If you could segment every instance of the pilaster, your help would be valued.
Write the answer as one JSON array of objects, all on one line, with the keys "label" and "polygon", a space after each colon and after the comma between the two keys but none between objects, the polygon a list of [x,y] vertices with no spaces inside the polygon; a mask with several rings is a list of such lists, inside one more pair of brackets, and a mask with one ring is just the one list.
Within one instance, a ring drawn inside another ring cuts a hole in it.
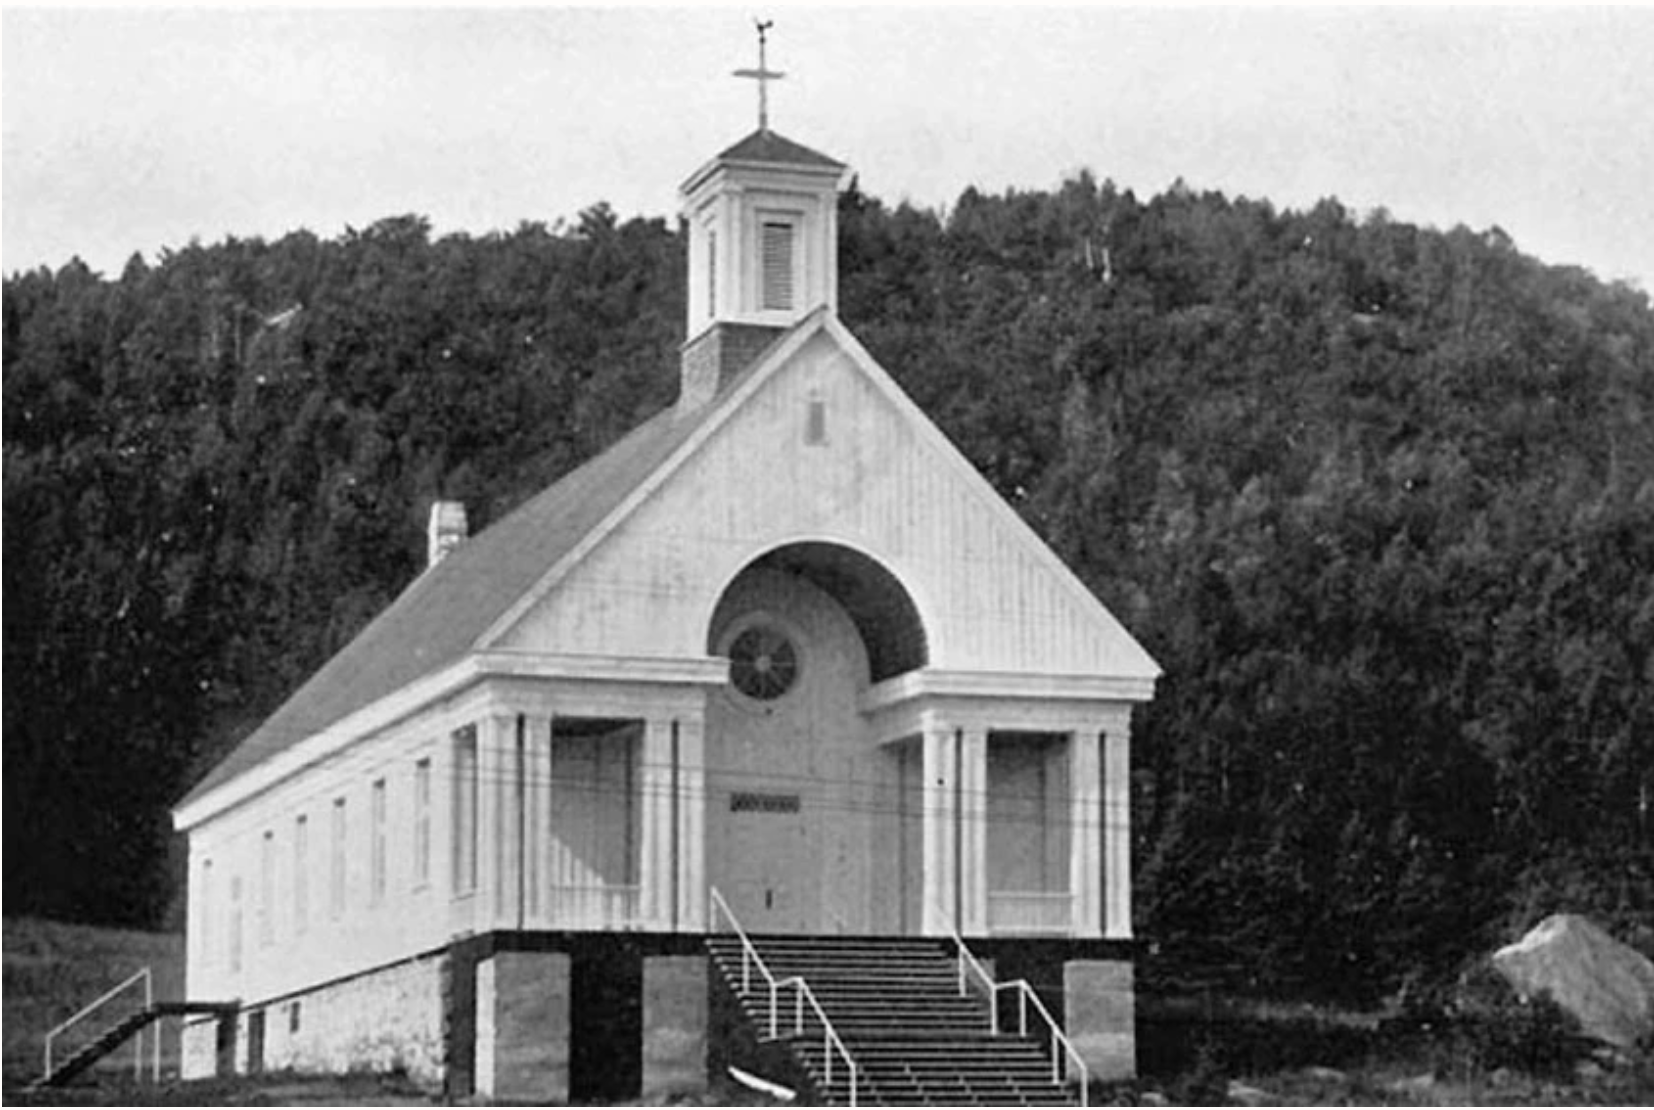
[{"label": "pilaster", "polygon": [[515,877],[509,873],[510,862],[507,858],[507,812],[510,798],[515,728],[515,716],[503,714],[487,714],[478,723],[477,762],[477,867],[475,901],[477,917],[472,927],[479,929],[494,927],[505,914],[508,885],[514,891]]},{"label": "pilaster", "polygon": [[923,903],[921,911],[924,935],[945,935],[957,918],[957,801],[959,747],[955,731],[935,714],[926,712],[922,719],[922,817]]},{"label": "pilaster", "polygon": [[672,719],[651,715],[645,722],[637,779],[641,810],[640,893],[640,915],[645,929],[666,930],[671,924],[673,889],[673,792]]},{"label": "pilaster", "polygon": [[961,889],[959,895],[960,912],[959,931],[963,936],[986,936],[989,930],[988,910],[987,839],[987,756],[988,734],[983,727],[966,727],[960,735],[960,819],[959,872]]},{"label": "pilaster", "polygon": [[1127,940],[1133,935],[1132,924],[1130,832],[1130,733],[1128,718],[1110,727],[1104,738],[1103,835],[1106,937]]},{"label": "pilaster", "polygon": [[526,795],[530,809],[525,822],[528,837],[525,852],[527,914],[532,919],[541,919],[550,912],[550,848],[552,828],[552,717],[540,713],[525,717],[525,749]]},{"label": "pilaster", "polygon": [[1073,935],[1080,937],[1100,936],[1102,929],[1102,831],[1100,735],[1084,730],[1077,730],[1070,734],[1071,779],[1070,888],[1073,910]]},{"label": "pilaster", "polygon": [[681,932],[700,932],[706,928],[707,900],[705,874],[705,834],[706,830],[704,713],[697,707],[696,711],[679,717],[676,722],[678,851],[677,924]]}]

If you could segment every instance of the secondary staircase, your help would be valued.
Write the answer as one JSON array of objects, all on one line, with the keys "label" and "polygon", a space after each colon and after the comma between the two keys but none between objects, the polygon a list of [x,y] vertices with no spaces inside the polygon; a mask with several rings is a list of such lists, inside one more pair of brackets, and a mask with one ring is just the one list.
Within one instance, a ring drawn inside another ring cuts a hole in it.
[{"label": "secondary staircase", "polygon": [[[237,1003],[174,1001],[156,1001],[153,997],[153,980],[150,968],[144,968],[47,1033],[45,1040],[44,1073],[32,1086],[36,1089],[62,1087],[83,1074],[99,1061],[124,1045],[164,1018],[208,1014],[224,1019],[235,1016],[239,1008]],[[138,1009],[105,1026],[92,1039],[60,1059],[54,1051],[63,1035],[79,1027],[86,1027],[93,1017],[139,989],[144,997]],[[151,1039],[154,1078],[158,1078],[160,1067],[160,1043],[158,1030]],[[136,1074],[142,1075],[144,1059],[141,1042],[134,1062]]]},{"label": "secondary staircase", "polygon": [[949,1106],[1040,1106],[1085,1104],[1085,1068],[1026,983],[995,984],[961,943],[913,938],[863,938],[745,935],[736,924],[734,932],[709,936],[706,946],[759,1044],[785,1044],[820,1102],[830,1105]]}]

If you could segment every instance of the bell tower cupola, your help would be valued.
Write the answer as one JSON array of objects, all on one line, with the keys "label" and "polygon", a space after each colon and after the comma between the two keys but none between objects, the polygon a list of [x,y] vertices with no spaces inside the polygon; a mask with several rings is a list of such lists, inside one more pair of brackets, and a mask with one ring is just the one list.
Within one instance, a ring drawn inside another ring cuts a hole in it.
[{"label": "bell tower cupola", "polygon": [[769,25],[760,23],[760,60],[758,70],[738,70],[735,75],[755,79],[759,86],[759,128],[710,160],[681,184],[682,211],[688,232],[687,326],[680,405],[699,406],[784,330],[819,308],[837,312],[837,197],[847,175],[846,165],[779,135],[769,128],[767,96],[769,83],[783,76],[766,68],[764,33]]}]

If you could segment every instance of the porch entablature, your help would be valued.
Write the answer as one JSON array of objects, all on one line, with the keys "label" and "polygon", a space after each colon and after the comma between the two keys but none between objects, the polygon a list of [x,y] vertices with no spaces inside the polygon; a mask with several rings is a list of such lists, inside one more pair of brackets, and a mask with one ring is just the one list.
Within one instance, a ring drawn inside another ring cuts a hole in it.
[{"label": "porch entablature", "polygon": [[547,698],[551,689],[561,689],[573,695],[585,690],[593,697],[625,700],[636,699],[646,705],[670,692],[703,691],[727,682],[728,660],[709,656],[628,656],[491,650],[472,654],[373,703],[276,754],[257,767],[174,810],[174,828],[183,832],[273,789],[299,773],[346,754],[368,739],[392,733],[415,719],[433,712],[451,714],[455,705],[464,702],[463,716],[478,712],[474,699],[493,699],[488,683],[498,679],[533,680]]},{"label": "porch entablature", "polygon": [[927,718],[951,727],[982,730],[1066,733],[1129,733],[1131,706],[1152,696],[1152,680],[1147,694],[1137,688],[1135,680],[1100,679],[1090,676],[1026,676],[986,672],[934,671],[925,668],[871,687],[862,700],[874,742],[884,744],[900,741],[923,732]]}]

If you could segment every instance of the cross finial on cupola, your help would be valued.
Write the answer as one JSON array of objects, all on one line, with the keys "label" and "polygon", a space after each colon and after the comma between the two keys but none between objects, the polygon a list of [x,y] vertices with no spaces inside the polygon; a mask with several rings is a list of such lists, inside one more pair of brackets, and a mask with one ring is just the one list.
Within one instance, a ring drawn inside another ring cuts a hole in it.
[{"label": "cross finial on cupola", "polygon": [[765,133],[769,132],[767,104],[767,90],[769,81],[782,79],[786,74],[768,70],[766,59],[767,31],[773,27],[773,20],[763,21],[754,19],[759,41],[759,63],[757,69],[741,69],[734,71],[734,76],[756,80],[759,91],[759,131]]}]

